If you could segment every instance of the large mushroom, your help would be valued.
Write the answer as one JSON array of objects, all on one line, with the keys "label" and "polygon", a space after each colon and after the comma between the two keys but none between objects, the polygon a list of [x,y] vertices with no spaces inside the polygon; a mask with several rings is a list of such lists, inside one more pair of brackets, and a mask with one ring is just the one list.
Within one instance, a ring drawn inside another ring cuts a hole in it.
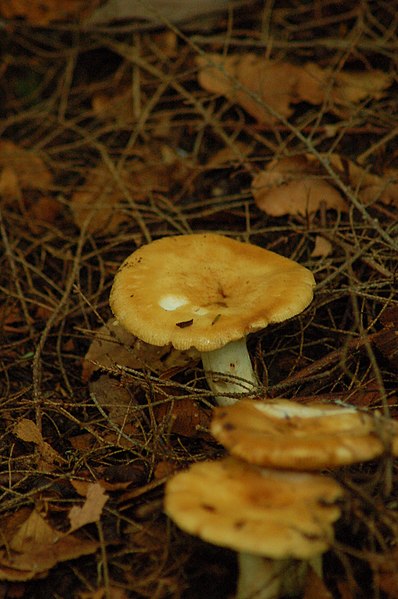
[{"label": "large mushroom", "polygon": [[342,487],[334,480],[325,476],[301,472],[276,471],[259,468],[231,457],[217,461],[196,463],[188,469],[177,474],[167,482],[165,494],[165,512],[181,529],[208,542],[238,551],[239,571],[236,599],[275,599],[281,595],[297,595],[302,590],[308,565],[313,565],[318,571],[320,557],[330,546],[334,537],[333,524],[340,516],[339,502],[343,497]]},{"label": "large mushroom", "polygon": [[379,414],[371,414],[351,406],[342,406],[318,403],[307,405],[284,399],[275,400],[243,400],[233,406],[215,408],[211,424],[211,433],[231,454],[258,466],[294,470],[321,470],[325,468],[335,468],[374,459],[389,451],[396,455],[398,447],[398,423]]},{"label": "large mushroom", "polygon": [[254,245],[240,242],[218,234],[207,233],[161,238],[138,249],[125,260],[115,277],[110,298],[111,307],[120,324],[143,341],[156,345],[172,344],[176,349],[185,350],[193,347],[200,351],[208,383],[220,406],[235,403],[239,394],[253,390],[258,385],[246,346],[246,334],[262,329],[271,323],[281,322],[300,313],[309,305],[313,296],[314,278],[311,272],[294,261]]}]

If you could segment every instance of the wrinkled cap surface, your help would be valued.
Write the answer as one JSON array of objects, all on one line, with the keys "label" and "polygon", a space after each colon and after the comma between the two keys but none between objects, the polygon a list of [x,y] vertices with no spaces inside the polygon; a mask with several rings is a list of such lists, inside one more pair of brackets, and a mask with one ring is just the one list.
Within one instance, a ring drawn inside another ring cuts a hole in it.
[{"label": "wrinkled cap surface", "polygon": [[299,313],[307,307],[313,296],[314,277],[311,272],[294,261],[256,246],[231,239],[220,235],[208,233],[162,238],[138,249],[125,260],[116,275],[110,297],[111,307],[117,319],[124,328],[146,342],[156,345],[172,344],[176,349],[182,350],[194,347],[200,351],[211,351],[243,337],[248,333],[262,329],[269,324],[283,321]]},{"label": "wrinkled cap surface", "polygon": [[336,481],[328,477],[306,473],[273,471],[258,468],[230,457],[219,461],[196,463],[187,470],[176,474],[166,485],[165,512],[181,529],[206,541],[236,550],[278,559],[288,558],[309,559],[327,550],[333,539],[333,523],[341,515],[337,502],[343,498],[343,490]]},{"label": "wrinkled cap surface", "polygon": [[251,463],[268,467],[302,470],[309,470],[336,467],[373,459],[387,451],[393,440],[398,438],[398,423],[390,420],[349,407],[321,404],[304,405],[290,400],[259,401],[253,400],[242,400],[234,405],[215,409],[211,426],[211,431],[215,438],[233,454]]}]

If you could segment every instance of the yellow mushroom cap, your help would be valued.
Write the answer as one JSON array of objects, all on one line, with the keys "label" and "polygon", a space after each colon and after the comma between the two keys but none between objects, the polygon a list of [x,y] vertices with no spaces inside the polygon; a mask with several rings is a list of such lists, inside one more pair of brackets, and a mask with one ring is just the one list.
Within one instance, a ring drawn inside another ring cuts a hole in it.
[{"label": "yellow mushroom cap", "polygon": [[229,342],[242,338],[248,333],[262,329],[270,323],[280,322],[299,313],[307,307],[313,298],[314,277],[310,271],[292,260],[254,245],[237,241],[218,234],[206,233],[162,238],[138,249],[125,260],[115,277],[110,298],[110,304],[115,316],[124,328],[146,342],[155,345],[165,345],[170,342],[176,349],[184,350],[193,347],[201,351],[209,351],[221,348]]},{"label": "yellow mushroom cap", "polygon": [[337,467],[373,459],[385,452],[393,438],[398,438],[398,423],[360,411],[355,408],[321,404],[304,405],[297,402],[282,399],[270,401],[242,400],[234,405],[215,409],[211,425],[211,431],[214,437],[234,455],[255,464],[267,467],[301,470],[314,470],[326,467]]},{"label": "yellow mushroom cap", "polygon": [[343,490],[336,481],[328,477],[306,473],[265,470],[229,457],[220,461],[196,463],[187,470],[179,473],[167,482],[165,497],[165,512],[181,529],[206,541],[235,550],[277,559],[289,558],[309,559],[327,550],[333,539],[333,522],[339,518],[340,510],[337,503],[343,496]]}]

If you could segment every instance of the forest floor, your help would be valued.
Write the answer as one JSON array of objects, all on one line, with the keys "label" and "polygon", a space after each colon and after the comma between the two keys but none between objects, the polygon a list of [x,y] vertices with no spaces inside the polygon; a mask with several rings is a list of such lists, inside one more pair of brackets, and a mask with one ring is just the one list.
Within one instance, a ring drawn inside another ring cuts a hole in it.
[{"label": "forest floor", "polygon": [[[108,599],[147,598],[225,599],[233,596],[237,574],[235,552],[210,545],[179,530],[163,513],[163,486],[173,473],[197,461],[221,457],[223,450],[208,432],[213,400],[207,389],[200,362],[193,356],[170,349],[146,346],[112,326],[109,296],[114,276],[122,261],[139,246],[165,236],[211,231],[252,243],[294,259],[314,272],[317,285],[313,303],[299,316],[250,335],[248,347],[261,384],[257,396],[350,405],[391,418],[397,418],[398,322],[397,269],[398,224],[397,17],[393,2],[255,2],[247,8],[188,23],[145,28],[128,25],[90,28],[56,21],[45,25],[17,18],[2,22],[0,82],[0,234],[2,249],[0,272],[0,392],[1,396],[0,545],[0,598]],[[325,555],[322,596],[345,599],[398,598],[398,470],[387,453],[378,460],[329,472],[344,486],[345,498],[333,545]],[[304,592],[307,599],[321,596],[310,583]]]}]

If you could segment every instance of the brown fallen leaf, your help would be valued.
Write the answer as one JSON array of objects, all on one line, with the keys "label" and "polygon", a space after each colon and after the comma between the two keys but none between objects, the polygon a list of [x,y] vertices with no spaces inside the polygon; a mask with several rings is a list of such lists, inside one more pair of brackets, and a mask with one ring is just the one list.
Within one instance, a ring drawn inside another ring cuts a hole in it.
[{"label": "brown fallen leaf", "polygon": [[[200,85],[209,92],[226,96],[231,102],[239,104],[252,116],[260,122],[271,123],[277,120],[261,102],[267,104],[274,110],[283,116],[288,117],[292,114],[291,104],[295,94],[294,90],[297,83],[297,67],[288,63],[279,63],[267,61],[262,57],[252,53],[240,55],[232,55],[228,56],[213,54],[198,57],[196,61],[199,68],[198,80]],[[251,94],[258,95],[260,102],[253,98]]]},{"label": "brown fallen leaf", "polygon": [[[153,410],[157,423],[165,428],[166,431],[184,436],[191,437],[202,436],[207,433],[202,429],[208,429],[210,424],[211,415],[210,411],[206,410],[197,402],[191,399],[178,397],[173,401],[164,402],[153,406]],[[176,395],[179,393],[175,390]]]},{"label": "brown fallen leaf", "polygon": [[[348,206],[338,190],[327,179],[331,179],[316,157],[311,154],[307,153],[298,156],[281,158],[270,162],[263,171],[259,172],[252,180],[252,192],[257,206],[265,212],[273,216],[280,216],[286,214],[304,214],[318,210],[323,202],[326,209],[334,209],[343,212],[348,211]],[[384,176],[376,175],[357,165],[353,161],[332,152],[326,156],[337,177],[354,190],[360,200],[366,205],[378,201],[388,204],[398,206],[398,170],[388,170]]]},{"label": "brown fallen leaf", "polygon": [[32,25],[36,25],[43,26],[55,21],[68,21],[72,19],[79,20],[85,16],[90,15],[96,7],[100,4],[100,0],[57,0],[57,3],[52,0],[40,0],[40,2],[33,2],[30,0],[2,0],[0,4],[0,15],[7,19],[20,18],[24,18]]},{"label": "brown fallen leaf", "polygon": [[326,209],[332,209],[342,211],[347,211],[347,205],[338,191],[326,180],[319,167],[308,159],[306,155],[300,155],[271,161],[266,168],[255,176],[252,182],[252,192],[257,206],[266,213],[273,216],[281,216],[287,214],[299,214],[303,215],[318,211],[323,203]]},{"label": "brown fallen leaf", "polygon": [[329,240],[320,235],[316,235],[315,240],[315,244],[313,249],[311,253],[311,257],[325,257],[331,254],[333,249],[331,244]]},{"label": "brown fallen leaf", "polygon": [[63,533],[52,528],[39,512],[32,510],[27,518],[20,526],[9,542],[7,548],[0,551],[0,580],[21,581],[42,577],[59,562],[74,559],[94,552],[99,548],[99,543],[88,540],[81,539],[72,535]]},{"label": "brown fallen leaf", "polygon": [[30,551],[30,550],[38,545],[52,544],[59,540],[59,533],[53,529],[39,513],[34,509],[19,528],[9,543],[9,547],[13,550],[21,553]]},{"label": "brown fallen leaf", "polygon": [[116,232],[121,224],[131,220],[131,209],[124,188],[135,203],[146,200],[153,192],[167,193],[171,179],[171,170],[169,165],[162,163],[161,159],[147,150],[142,153],[141,160],[132,160],[125,164],[116,177],[104,166],[100,165],[93,168],[89,172],[83,185],[73,193],[70,205],[76,225],[81,229],[87,226],[87,231],[93,234],[111,234]]},{"label": "brown fallen leaf", "polygon": [[32,205],[28,211],[28,215],[32,217],[28,223],[33,232],[40,232],[45,224],[53,224],[58,215],[61,213],[62,207],[58,201],[48,196],[43,196],[36,200]]},{"label": "brown fallen leaf", "polygon": [[93,373],[100,369],[115,368],[115,364],[134,369],[148,369],[159,374],[164,372],[176,366],[184,367],[195,362],[199,359],[199,354],[194,350],[180,351],[175,349],[170,345],[160,347],[145,343],[121,327],[115,318],[111,318],[104,326],[97,330],[94,338],[83,360],[82,377],[84,382],[88,382]]},{"label": "brown fallen leaf", "polygon": [[73,506],[69,512],[69,519],[71,524],[69,532],[72,532],[87,524],[99,521],[103,508],[109,497],[105,492],[104,488],[98,483],[93,483],[88,486],[87,491],[86,500],[82,507],[77,506]]},{"label": "brown fallen leaf", "polygon": [[112,89],[112,92],[99,92],[94,95],[91,102],[94,114],[99,118],[108,120],[112,119],[121,124],[125,125],[130,122],[136,120],[137,116],[134,112],[134,108],[131,85],[124,88],[124,87],[116,91]]},{"label": "brown fallen leaf", "polygon": [[308,572],[306,577],[305,584],[303,599],[333,599],[332,593],[328,590],[324,582],[315,570],[311,567]]},{"label": "brown fallen leaf", "polygon": [[380,98],[393,81],[391,76],[381,71],[356,72],[333,71],[328,68],[323,69],[314,63],[308,63],[301,66],[285,62],[275,62],[253,53],[225,55],[210,54],[196,58],[199,68],[198,81],[203,88],[212,93],[223,95],[231,101],[238,104],[261,123],[273,123],[279,119],[267,109],[267,105],[281,116],[287,118],[292,114],[295,104],[305,101],[315,105],[325,103],[326,110],[340,114],[341,108],[362,100],[367,97]]},{"label": "brown fallen leaf", "polygon": [[[387,205],[391,205],[398,206],[398,169],[390,169],[380,176],[372,173],[348,159],[337,154],[333,153],[328,155],[329,163],[337,172],[343,181],[349,184],[356,192],[360,200],[366,205],[379,201]],[[306,157],[311,162],[315,162],[318,160],[313,156],[308,154]]]},{"label": "brown fallen leaf", "polygon": [[244,162],[252,151],[252,147],[246,143],[238,140],[234,142],[232,146],[227,146],[219,150],[208,159],[205,167],[214,169],[219,168],[227,168],[234,164]]},{"label": "brown fallen leaf", "polygon": [[302,72],[297,85],[297,94],[302,100],[315,105],[326,102],[326,107],[338,112],[340,106],[347,106],[361,101],[368,97],[379,99],[383,97],[385,90],[393,83],[390,74],[377,70],[361,72],[335,71],[329,68],[322,68],[315,63],[306,63],[302,68]]},{"label": "brown fallen leaf", "polygon": [[[118,380],[105,373],[89,382],[90,394],[95,400],[107,413],[111,422],[123,427],[125,433],[125,424],[133,419],[136,424],[142,419],[142,407],[140,408],[134,394],[134,390],[122,384]],[[94,441],[91,435],[91,444]],[[110,434],[114,437],[114,431]]]},{"label": "brown fallen leaf", "polygon": [[51,173],[38,153],[33,150],[29,150],[21,147],[9,140],[3,140],[0,140],[0,194],[9,197],[17,197],[19,189],[29,189],[48,190],[52,187],[53,178]]},{"label": "brown fallen leaf", "polygon": [[31,420],[23,418],[24,419],[19,420],[14,429],[14,434],[20,439],[26,442],[33,442],[37,447],[40,458],[40,464],[42,468],[48,471],[48,467],[56,463],[63,464],[67,462],[58,452],[51,447],[51,445],[44,440],[40,431],[36,424]]}]

